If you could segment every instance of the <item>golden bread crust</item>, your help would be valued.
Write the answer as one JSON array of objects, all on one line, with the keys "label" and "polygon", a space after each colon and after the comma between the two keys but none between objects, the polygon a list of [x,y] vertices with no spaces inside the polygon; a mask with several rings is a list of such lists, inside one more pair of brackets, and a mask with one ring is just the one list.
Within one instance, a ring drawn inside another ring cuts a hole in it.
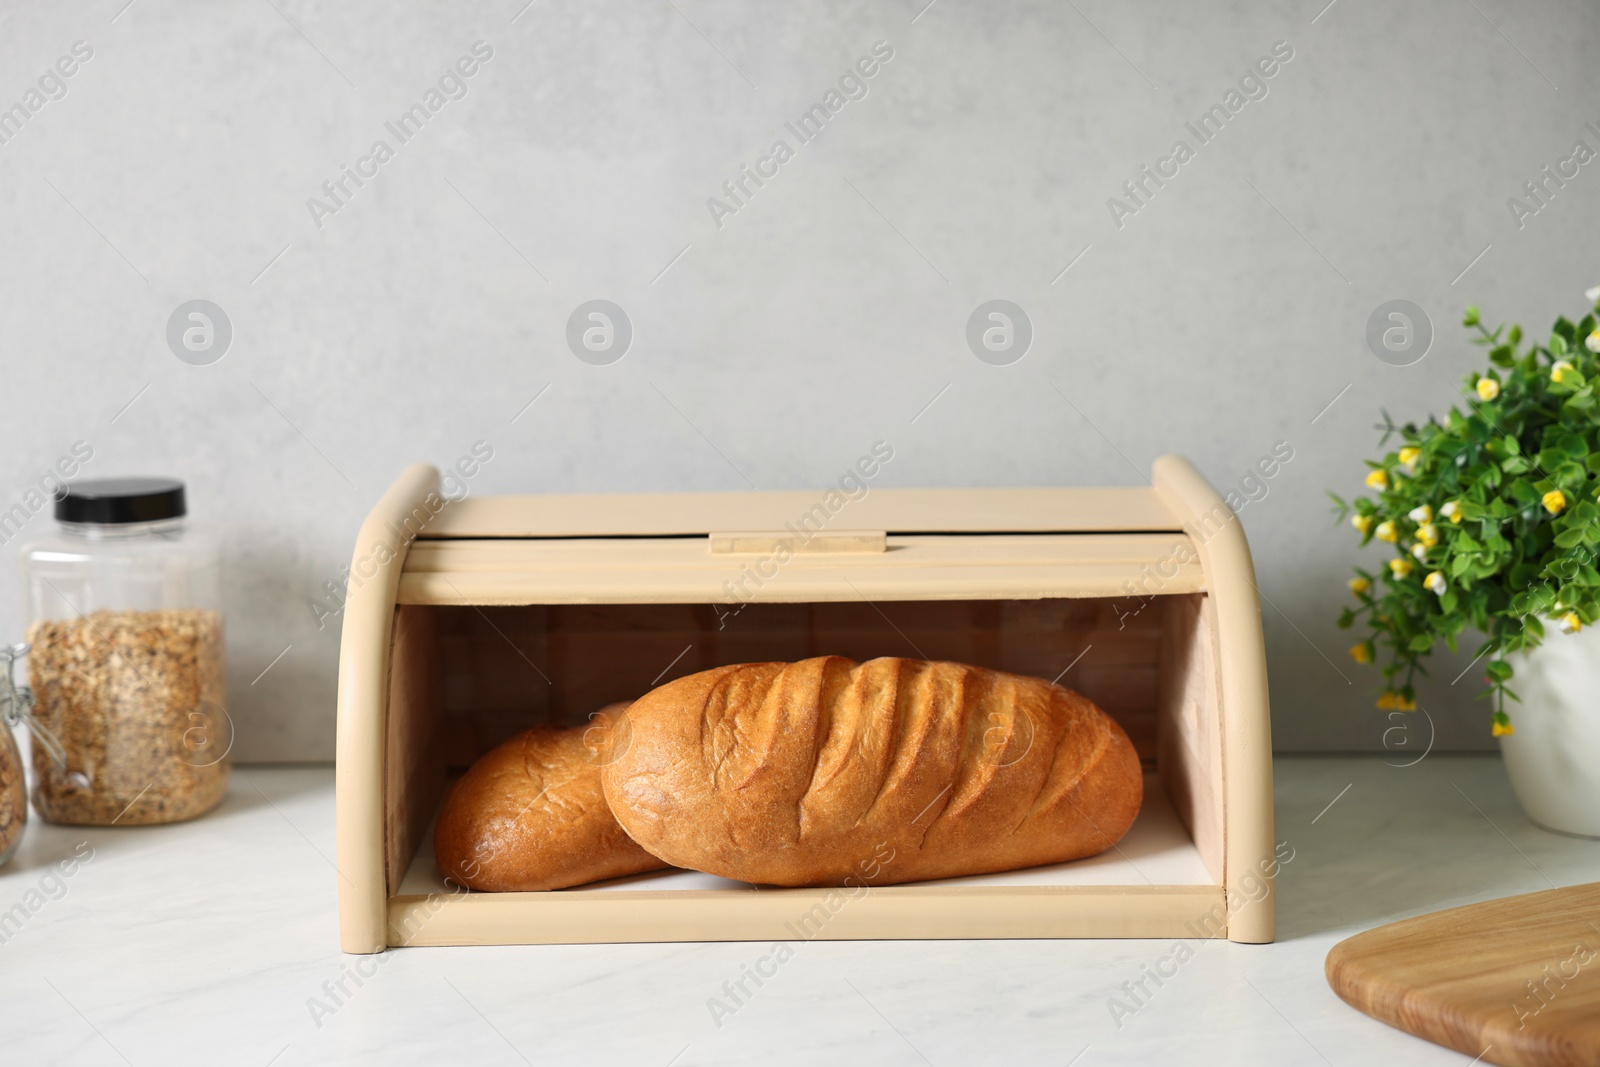
[{"label": "golden bread crust", "polygon": [[439,869],[450,881],[481,891],[522,891],[554,889],[661,868],[666,865],[634,843],[622,829],[603,798],[601,780],[602,763],[612,755],[606,744],[627,731],[615,729],[628,705],[619,703],[601,710],[589,724],[566,729],[536,728],[510,739],[479,758],[450,791],[436,824],[434,846]]},{"label": "golden bread crust", "polygon": [[781,885],[887,884],[1013,869],[1080,858],[1110,848],[1130,827],[1142,802],[1142,772],[1137,755],[1122,728],[1084,696],[1041,680],[958,664],[885,658],[858,664],[841,657],[821,657],[793,663],[759,663],[716,668],[673,681],[636,701],[629,711],[632,743],[602,770],[604,795],[622,828],[647,851],[670,863],[748,882]]}]

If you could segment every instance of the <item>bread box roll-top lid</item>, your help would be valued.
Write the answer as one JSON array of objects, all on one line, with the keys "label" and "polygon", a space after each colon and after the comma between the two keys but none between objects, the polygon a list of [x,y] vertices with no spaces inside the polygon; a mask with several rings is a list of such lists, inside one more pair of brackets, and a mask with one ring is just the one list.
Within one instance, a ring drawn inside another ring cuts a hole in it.
[{"label": "bread box roll-top lid", "polygon": [[728,493],[557,495],[466,499],[444,509],[423,528],[405,563],[398,602],[447,604],[784,602],[849,599],[1108,597],[1153,590],[1149,577],[1156,574],[1163,594],[1203,590],[1204,577],[1177,519],[1151,488],[1041,489],[845,489]]},{"label": "bread box roll-top lid", "polygon": [[1147,532],[1178,531],[1182,524],[1153,489],[1143,487],[981,488],[874,488],[861,483],[859,488],[732,492],[561,494],[509,497],[468,497],[445,508],[420,532],[421,539],[494,538],[687,537],[730,531],[878,530],[889,534]]}]

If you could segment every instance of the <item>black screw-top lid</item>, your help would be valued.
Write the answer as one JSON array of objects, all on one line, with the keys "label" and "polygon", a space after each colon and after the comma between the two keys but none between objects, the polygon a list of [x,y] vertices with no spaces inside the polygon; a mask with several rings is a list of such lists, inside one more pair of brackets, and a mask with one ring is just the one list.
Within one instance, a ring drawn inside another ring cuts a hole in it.
[{"label": "black screw-top lid", "polygon": [[186,514],[184,483],[175,479],[156,477],[124,477],[80,480],[65,485],[55,496],[54,515],[58,521],[95,524],[119,524],[149,522],[181,517]]}]

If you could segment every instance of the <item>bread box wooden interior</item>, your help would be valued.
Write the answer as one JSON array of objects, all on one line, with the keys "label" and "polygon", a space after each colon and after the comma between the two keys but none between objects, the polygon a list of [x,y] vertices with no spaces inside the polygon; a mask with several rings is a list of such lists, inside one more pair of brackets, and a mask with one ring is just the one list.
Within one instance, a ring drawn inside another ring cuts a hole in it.
[{"label": "bread box wooden interior", "polygon": [[[1150,488],[965,489],[711,493],[472,498],[444,505],[433,467],[409,467],[368,516],[355,546],[343,625],[338,702],[337,813],[341,939],[346,952],[372,953],[390,946],[655,941],[927,938],[1216,937],[1263,943],[1274,937],[1272,791],[1266,672],[1253,568],[1239,520],[1187,461],[1160,458]],[[825,889],[755,887],[694,872],[663,872],[548,893],[472,893],[443,881],[434,863],[430,829],[448,780],[494,744],[538,722],[580,723],[605,703],[632,698],[674,677],[725,663],[796,659],[827,653],[954,660],[1057,680],[1090,696],[1123,725],[1146,763],[1145,807],[1124,840],[1102,856],[1027,871],[873,888],[848,896]]]}]

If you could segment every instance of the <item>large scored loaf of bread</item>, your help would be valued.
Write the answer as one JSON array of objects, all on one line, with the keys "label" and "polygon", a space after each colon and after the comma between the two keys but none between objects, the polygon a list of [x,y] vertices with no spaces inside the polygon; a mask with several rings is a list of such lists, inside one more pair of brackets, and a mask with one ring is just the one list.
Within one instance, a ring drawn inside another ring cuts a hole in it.
[{"label": "large scored loaf of bread", "polygon": [[604,793],[614,815],[633,840],[664,862],[744,881],[787,886],[887,884],[1021,868],[1084,857],[1110,848],[1132,824],[1142,801],[1140,759],[1122,729],[1086,697],[1040,680],[953,663],[884,658],[859,664],[837,656],[790,663],[758,663],[712,669],[672,681],[635,702],[629,710],[631,744],[602,770]]},{"label": "large scored loaf of bread", "polygon": [[626,744],[625,704],[614,704],[596,713],[588,724],[565,729],[539,727],[514,737],[479,758],[448,793],[435,829],[435,856],[441,873],[452,882],[480,891],[525,891],[561,888],[660,868],[666,865],[631,841],[612,814],[602,794],[602,765]]}]

